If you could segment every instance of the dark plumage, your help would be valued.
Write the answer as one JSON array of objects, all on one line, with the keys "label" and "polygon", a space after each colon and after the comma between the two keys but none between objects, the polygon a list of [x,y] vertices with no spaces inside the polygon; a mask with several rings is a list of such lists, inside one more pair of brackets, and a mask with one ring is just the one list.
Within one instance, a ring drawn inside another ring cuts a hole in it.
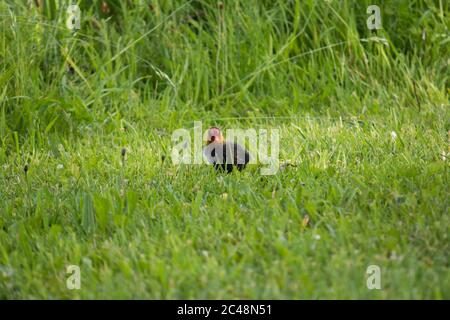
[{"label": "dark plumage", "polygon": [[244,169],[250,160],[250,154],[241,145],[231,142],[225,141],[219,129],[215,127],[213,127],[208,130],[207,143],[203,151],[205,156],[211,164],[213,164],[216,170],[226,171],[228,173],[232,172],[233,168],[236,167],[240,171]]}]

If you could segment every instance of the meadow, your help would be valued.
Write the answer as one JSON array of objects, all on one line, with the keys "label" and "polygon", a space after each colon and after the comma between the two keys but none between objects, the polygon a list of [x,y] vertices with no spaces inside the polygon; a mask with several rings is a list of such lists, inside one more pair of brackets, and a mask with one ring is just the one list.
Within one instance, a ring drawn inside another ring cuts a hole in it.
[{"label": "meadow", "polygon": [[[0,1],[0,299],[450,299],[449,233],[450,225],[448,191],[450,127],[449,96],[450,28],[449,1],[413,0],[384,1],[242,0],[212,1],[200,0],[78,1],[81,22],[79,30],[66,27],[68,1]],[[230,174],[218,173],[209,165],[173,164],[171,157],[173,131],[182,128],[193,131],[194,121],[201,121],[204,131],[208,127],[280,130],[280,162],[289,161],[293,164],[273,175],[261,175],[258,164]],[[382,30],[368,30],[366,8],[375,3],[381,8]],[[381,289],[368,290],[366,269],[373,264],[381,268]],[[68,290],[68,265],[80,266],[81,289]]]}]

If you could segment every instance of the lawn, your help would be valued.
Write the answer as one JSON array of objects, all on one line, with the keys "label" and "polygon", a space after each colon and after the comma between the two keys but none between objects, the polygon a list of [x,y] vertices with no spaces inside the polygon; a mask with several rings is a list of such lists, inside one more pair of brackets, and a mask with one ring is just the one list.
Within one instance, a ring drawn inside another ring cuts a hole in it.
[{"label": "lawn", "polygon": [[[417,0],[379,1],[383,29],[369,31],[367,8],[373,1],[328,0],[259,1],[255,0],[197,1],[78,1],[81,12],[80,30],[70,29],[66,23],[69,1],[5,1],[0,2],[0,299],[425,299],[450,299],[449,233],[450,77],[449,2]],[[279,163],[292,163],[273,175],[261,175],[261,164],[249,165],[243,172],[221,173],[206,164],[179,164],[172,162],[173,132],[179,129],[193,130],[199,121],[204,132],[208,127],[279,130]],[[368,289],[368,266],[380,267],[381,289]],[[67,284],[73,275],[67,266],[80,267],[80,289],[70,289]]]}]

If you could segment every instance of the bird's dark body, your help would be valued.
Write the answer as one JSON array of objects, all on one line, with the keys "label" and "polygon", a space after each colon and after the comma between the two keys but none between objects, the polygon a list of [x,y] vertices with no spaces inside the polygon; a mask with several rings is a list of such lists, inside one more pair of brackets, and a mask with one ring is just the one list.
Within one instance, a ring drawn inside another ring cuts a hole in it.
[{"label": "bird's dark body", "polygon": [[208,152],[207,156],[210,161],[213,165],[216,170],[224,171],[228,173],[232,172],[235,167],[240,171],[244,169],[250,160],[250,154],[242,147],[238,144],[227,142],[223,143],[215,143],[208,146],[207,152]]}]

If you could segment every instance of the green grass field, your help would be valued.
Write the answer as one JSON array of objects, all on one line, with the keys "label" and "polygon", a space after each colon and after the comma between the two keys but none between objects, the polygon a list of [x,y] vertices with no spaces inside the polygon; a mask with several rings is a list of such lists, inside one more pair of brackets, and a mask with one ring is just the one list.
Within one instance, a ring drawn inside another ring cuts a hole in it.
[{"label": "green grass field", "polygon": [[[81,28],[76,33],[66,27],[68,1],[15,1],[0,1],[0,299],[8,299],[378,299],[450,299],[449,139],[450,25],[448,1],[410,0],[387,1],[307,0],[273,1],[246,0],[208,1],[155,0],[151,1],[77,1],[81,9]],[[171,160],[172,132],[182,127],[192,131],[195,121],[202,121],[202,127],[280,129],[280,162],[288,160],[295,164],[274,175],[260,175],[258,164],[228,175],[218,173],[209,165],[174,165]],[[371,32],[366,26],[368,5],[380,5],[383,29]],[[73,291],[66,287],[68,265],[80,266],[82,288]],[[381,289],[369,290],[366,284],[370,264],[381,267]],[[387,38],[387,46],[373,37]],[[121,148],[126,148],[125,160],[121,158]]]}]

